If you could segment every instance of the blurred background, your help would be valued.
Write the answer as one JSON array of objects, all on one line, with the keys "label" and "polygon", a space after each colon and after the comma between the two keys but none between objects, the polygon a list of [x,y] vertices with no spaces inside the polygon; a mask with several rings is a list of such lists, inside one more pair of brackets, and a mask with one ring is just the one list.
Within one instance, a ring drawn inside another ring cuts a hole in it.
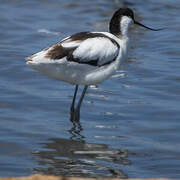
[{"label": "blurred background", "polygon": [[[28,1],[18,0],[0,0],[0,129],[0,176],[24,176],[36,173],[58,175],[93,177],[104,177],[139,178],[156,177],[179,178],[180,156],[180,63],[179,59],[180,53],[179,47],[180,39],[180,19],[179,15],[180,1],[160,0],[141,0],[137,1],[131,0],[122,1],[118,0],[35,0]],[[127,60],[113,77],[96,86],[91,86],[84,100],[81,110],[81,119],[79,124],[73,124],[69,119],[69,111],[74,89],[72,85],[50,79],[29,68],[26,64],[24,58],[36,52],[59,41],[63,38],[77,32],[86,31],[108,31],[108,24],[114,11],[121,7],[128,7],[134,10],[136,19],[144,24],[154,28],[167,28],[163,31],[153,32],[134,25],[131,30],[131,48]]]}]

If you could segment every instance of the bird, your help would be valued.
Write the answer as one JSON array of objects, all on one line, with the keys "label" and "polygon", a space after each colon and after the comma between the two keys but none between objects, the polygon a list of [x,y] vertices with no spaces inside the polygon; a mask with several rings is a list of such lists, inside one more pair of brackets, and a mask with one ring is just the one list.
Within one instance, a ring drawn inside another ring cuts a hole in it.
[{"label": "bird", "polygon": [[[109,23],[109,32],[100,32],[92,31],[94,32],[87,31],[83,32],[79,32],[65,38],[56,44],[44,49],[41,51],[31,56],[26,58],[28,65],[32,68],[47,76],[57,80],[66,82],[75,85],[74,93],[70,109],[71,117],[75,120],[79,120],[80,116],[80,108],[86,92],[89,86],[98,84],[112,76],[119,68],[123,61],[127,60],[127,56],[129,47],[129,30],[132,24],[141,26],[145,28],[154,31],[158,31],[162,29],[154,29],[146,26],[135,20],[134,16],[134,12],[129,8],[120,8],[115,11]],[[79,85],[85,86],[76,107],[75,108],[75,103]]]}]

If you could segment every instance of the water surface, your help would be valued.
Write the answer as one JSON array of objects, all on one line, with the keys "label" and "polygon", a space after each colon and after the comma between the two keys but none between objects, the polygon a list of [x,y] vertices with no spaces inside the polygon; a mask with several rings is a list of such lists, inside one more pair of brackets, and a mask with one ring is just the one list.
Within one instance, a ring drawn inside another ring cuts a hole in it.
[{"label": "water surface", "polygon": [[[180,72],[179,49],[180,37],[179,33],[180,27],[180,20],[179,15],[180,1],[141,1],[136,2],[129,0],[122,2],[118,0],[112,1],[105,0],[79,1],[38,0],[26,1],[9,0],[1,2],[0,10],[1,14],[0,19],[0,116],[0,176],[22,176],[36,173],[58,175],[93,177],[119,177],[128,178],[157,177],[180,178],[179,168],[180,164],[180,146],[179,142],[180,136]],[[25,63],[24,58],[40,50],[57,42],[68,35],[81,31],[108,31],[108,22],[113,12],[120,7],[128,7],[135,10],[136,18],[143,23],[155,28],[166,27],[166,30],[155,32],[150,31],[134,26],[131,31],[132,35],[131,49],[127,61],[114,76],[96,87],[89,88],[81,110],[81,119],[80,124],[72,124],[69,118],[69,110],[73,95],[74,87],[68,84],[50,79],[29,68]]]}]

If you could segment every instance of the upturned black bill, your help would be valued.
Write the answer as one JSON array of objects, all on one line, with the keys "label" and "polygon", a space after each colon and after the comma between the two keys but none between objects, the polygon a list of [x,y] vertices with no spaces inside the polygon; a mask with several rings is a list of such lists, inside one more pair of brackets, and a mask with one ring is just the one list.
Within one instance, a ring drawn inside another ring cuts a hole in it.
[{"label": "upturned black bill", "polygon": [[156,29],[150,28],[136,21],[134,21],[134,23],[147,29],[154,31],[159,31],[164,29],[160,28],[162,29]]}]

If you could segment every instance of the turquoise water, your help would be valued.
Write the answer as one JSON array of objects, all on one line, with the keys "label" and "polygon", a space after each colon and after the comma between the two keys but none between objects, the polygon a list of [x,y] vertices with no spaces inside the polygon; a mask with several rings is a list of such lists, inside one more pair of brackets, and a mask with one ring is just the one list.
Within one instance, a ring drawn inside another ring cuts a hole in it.
[{"label": "turquoise water", "polygon": [[[179,8],[180,10],[180,1],[134,1],[130,0],[126,1],[91,0],[67,1],[60,0],[46,1],[39,0],[25,1],[10,0],[1,2],[0,13],[0,108],[0,176],[24,176],[36,173],[58,175],[93,177],[121,177],[126,178],[157,177],[180,178],[179,168],[180,164],[180,72],[179,49],[180,37],[179,33],[180,27]],[[138,20],[146,25],[156,28],[165,27],[165,30],[157,32],[150,31],[134,26],[131,31],[132,35],[131,47],[127,61],[114,76],[96,87],[90,87],[84,100],[81,112],[81,120],[79,125],[71,124],[69,110],[73,95],[74,87],[68,84],[50,79],[29,68],[25,63],[24,58],[44,48],[57,42],[67,36],[80,31],[108,31],[108,22],[113,12],[120,7],[128,7],[133,9]]]}]

